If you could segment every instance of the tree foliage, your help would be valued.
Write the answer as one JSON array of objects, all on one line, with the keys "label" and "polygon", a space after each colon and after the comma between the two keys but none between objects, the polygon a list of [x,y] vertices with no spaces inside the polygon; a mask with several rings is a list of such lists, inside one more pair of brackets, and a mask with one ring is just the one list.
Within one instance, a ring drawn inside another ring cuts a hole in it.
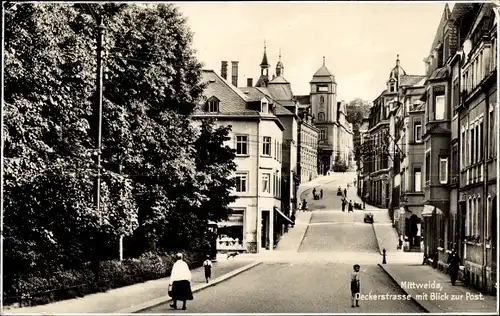
[{"label": "tree foliage", "polygon": [[349,122],[353,124],[353,129],[358,129],[362,123],[362,119],[368,116],[372,103],[368,101],[363,100],[359,98],[357,98],[351,101],[350,101],[348,105],[346,106],[347,114],[346,118]]},{"label": "tree foliage", "polygon": [[[199,138],[189,119],[189,114],[200,99],[204,86],[201,82],[201,67],[191,47],[192,37],[185,20],[176,7],[170,4],[139,5],[119,4],[51,4],[27,3],[6,6],[5,15],[5,192],[6,198],[4,218],[5,274],[12,276],[22,273],[79,265],[91,259],[103,259],[117,252],[118,236],[138,236],[144,240],[168,241],[164,248],[188,247],[187,240],[205,237],[207,220],[217,221],[227,216],[232,181],[227,179],[234,169],[234,153],[222,144],[227,138],[228,128],[213,128],[213,123],[204,123]],[[100,210],[95,207],[97,113],[96,108],[96,16],[102,16],[105,27],[105,55]],[[143,251],[143,244],[136,244]]]}]

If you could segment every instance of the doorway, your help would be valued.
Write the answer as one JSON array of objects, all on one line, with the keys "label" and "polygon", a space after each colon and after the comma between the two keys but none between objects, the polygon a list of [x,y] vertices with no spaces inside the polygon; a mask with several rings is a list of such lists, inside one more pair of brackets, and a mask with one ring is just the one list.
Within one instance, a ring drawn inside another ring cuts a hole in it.
[{"label": "doorway", "polygon": [[269,249],[269,233],[270,215],[270,211],[266,210],[264,210],[263,212],[262,210],[261,227],[261,248]]},{"label": "doorway", "polygon": [[465,202],[459,202],[459,204],[458,221],[457,226],[458,224],[458,234],[456,243],[458,246],[459,257],[463,260],[464,260],[464,240],[466,233],[466,206]]}]

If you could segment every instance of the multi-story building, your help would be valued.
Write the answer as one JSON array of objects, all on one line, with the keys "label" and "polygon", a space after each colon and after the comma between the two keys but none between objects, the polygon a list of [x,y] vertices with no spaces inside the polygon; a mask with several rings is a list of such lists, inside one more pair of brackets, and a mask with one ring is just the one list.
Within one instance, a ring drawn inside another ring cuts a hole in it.
[{"label": "multi-story building", "polygon": [[309,108],[314,118],[314,126],[319,129],[318,152],[318,170],[320,174],[324,174],[333,169],[336,158],[338,154],[342,163],[348,164],[350,156],[352,158],[353,138],[353,133],[352,124],[348,123],[344,116],[346,116],[345,103],[341,102],[337,102],[337,85],[334,76],[328,69],[325,64],[325,60],[323,57],[323,66],[314,74],[310,83],[311,89],[309,95],[295,96],[300,104],[300,108],[305,109]]},{"label": "multi-story building", "polygon": [[281,182],[283,133],[285,128],[276,115],[278,105],[265,96],[250,97],[237,88],[237,79],[234,75],[237,70],[237,63],[233,63],[233,84],[228,83],[224,77],[228,74],[223,62],[222,77],[211,70],[203,70],[203,82],[207,83],[204,93],[204,100],[195,111],[193,115],[194,121],[205,118],[215,118],[217,124],[230,125],[232,129],[228,145],[236,150],[236,156],[235,161],[237,165],[235,194],[238,198],[231,205],[233,213],[226,222],[218,223],[218,249],[223,250],[239,250],[253,252],[259,252],[266,249],[272,250],[277,236],[291,221],[281,210]]},{"label": "multi-story building", "polygon": [[369,116],[369,124],[367,134],[367,138],[363,145],[362,155],[363,157],[363,180],[364,178],[363,188],[365,191],[365,199],[366,203],[386,208],[389,206],[390,178],[390,171],[388,162],[389,158],[387,147],[389,131],[389,124],[388,115],[389,113],[387,99],[384,95],[386,90],[381,95],[374,100]]},{"label": "multi-story building", "polygon": [[477,10],[471,10],[474,14],[462,45],[461,65],[460,74],[454,82],[461,80],[461,91],[461,99],[456,106],[458,118],[457,126],[460,137],[460,149],[456,148],[460,153],[459,190],[459,206],[460,214],[465,214],[463,247],[465,274],[465,280],[472,285],[485,290],[493,291],[496,282],[497,260],[497,234],[497,196],[498,192],[497,179],[498,170],[497,165],[498,155],[496,145],[498,133],[497,119],[498,115],[497,90],[497,19],[493,9],[494,5],[490,3],[484,3],[477,6]]},{"label": "multi-story building", "polygon": [[424,108],[423,104],[420,100],[424,92],[424,88],[423,84],[425,80],[425,76],[404,77],[400,85],[400,104],[392,118],[395,122],[395,133],[394,137],[396,142],[394,160],[394,186],[393,205],[397,208],[394,212],[394,222],[399,234],[408,237],[409,249],[404,250],[417,251],[421,251],[421,213],[423,209],[423,191],[422,174],[424,151],[424,147],[422,136],[424,113]]},{"label": "multi-story building", "polygon": [[357,195],[364,198],[366,191],[365,186],[364,188],[364,183],[368,182],[368,179],[364,180],[363,173],[364,175],[363,169],[365,165],[364,160],[362,153],[362,149],[367,141],[368,137],[369,121],[369,117],[362,118],[362,122],[357,132],[357,139],[359,151],[358,156],[358,160],[356,161],[357,165]]},{"label": "multi-story building", "polygon": [[308,109],[303,109],[299,109],[299,118],[298,133],[299,147],[298,172],[300,183],[304,183],[310,181],[318,176],[318,160],[317,156],[318,148],[318,140],[319,130],[314,125],[313,118]]}]

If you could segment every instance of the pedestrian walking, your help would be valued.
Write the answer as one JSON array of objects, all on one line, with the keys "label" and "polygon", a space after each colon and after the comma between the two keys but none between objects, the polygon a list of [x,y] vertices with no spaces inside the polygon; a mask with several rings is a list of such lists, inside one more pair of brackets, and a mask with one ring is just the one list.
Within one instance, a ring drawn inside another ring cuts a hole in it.
[{"label": "pedestrian walking", "polygon": [[307,203],[305,199],[303,199],[302,206],[302,210],[305,211],[307,210]]},{"label": "pedestrian walking", "polygon": [[345,187],[344,192],[344,196],[347,197],[347,190]]},{"label": "pedestrian walking", "polygon": [[190,281],[191,281],[191,272],[187,264],[183,259],[183,255],[179,252],[176,256],[177,260],[174,264],[172,268],[170,279],[169,290],[169,294],[172,298],[172,304],[170,304],[170,308],[177,309],[177,301],[182,301],[183,303],[182,310],[186,310],[186,300],[192,300],[193,298]]},{"label": "pedestrian walking", "polygon": [[353,204],[351,199],[349,202],[348,209],[348,211],[349,213],[354,211],[353,208]]},{"label": "pedestrian walking", "polygon": [[460,258],[458,254],[454,248],[448,259],[450,278],[451,276],[451,282],[454,287],[457,279],[460,263]]},{"label": "pedestrian walking", "polygon": [[212,263],[208,254],[206,259],[203,264],[205,275],[206,283],[209,283],[210,278],[211,280],[212,270]]},{"label": "pedestrian walking", "polygon": [[342,212],[345,212],[346,201],[345,198],[342,198]]},{"label": "pedestrian walking", "polygon": [[[356,263],[353,267],[353,271],[351,274],[350,289],[351,287],[351,306],[352,308],[357,307],[359,307],[360,286],[360,276],[359,278],[360,265]],[[356,301],[356,305],[354,305],[354,301]]]},{"label": "pedestrian walking", "polygon": [[320,192],[320,198],[323,198],[323,189],[321,189]]},{"label": "pedestrian walking", "polygon": [[316,197],[316,188],[313,188],[312,195],[313,193],[313,197]]}]

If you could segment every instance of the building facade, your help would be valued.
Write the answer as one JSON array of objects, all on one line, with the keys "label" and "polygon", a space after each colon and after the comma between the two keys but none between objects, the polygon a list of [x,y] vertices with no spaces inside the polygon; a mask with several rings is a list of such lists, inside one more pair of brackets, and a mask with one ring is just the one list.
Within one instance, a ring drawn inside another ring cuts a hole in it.
[{"label": "building facade", "polygon": [[357,132],[357,139],[359,151],[357,163],[357,192],[358,196],[364,198],[366,194],[366,189],[363,185],[368,182],[368,179],[365,179],[363,170],[365,166],[364,162],[364,158],[362,154],[362,149],[367,141],[368,140],[369,118],[367,117],[362,119],[362,123]]},{"label": "building facade", "polygon": [[496,26],[497,22],[492,3],[476,4],[456,3],[451,11],[446,4],[429,56],[426,61],[428,79],[426,83],[424,140],[425,144],[425,176],[424,237],[425,255],[429,264],[443,270],[448,269],[447,258],[452,249],[457,249],[462,260],[461,277],[467,283],[484,290],[493,291],[495,286],[497,263],[496,259],[497,201],[497,167],[498,155],[496,148],[498,106],[496,96]]},{"label": "building facade", "polygon": [[234,210],[227,221],[218,223],[218,251],[239,251],[260,252],[264,250],[271,250],[275,247],[277,237],[291,221],[281,210],[281,183],[283,133],[285,128],[276,115],[276,104],[271,100],[265,97],[252,98],[236,88],[237,82],[233,81],[234,85],[211,70],[203,70],[203,82],[207,83],[204,93],[204,100],[194,112],[193,117],[194,121],[205,118],[215,118],[217,124],[228,125],[232,126],[231,137],[227,144],[236,150],[236,159],[237,169],[235,173],[236,185],[234,193],[238,198],[229,206]]}]

